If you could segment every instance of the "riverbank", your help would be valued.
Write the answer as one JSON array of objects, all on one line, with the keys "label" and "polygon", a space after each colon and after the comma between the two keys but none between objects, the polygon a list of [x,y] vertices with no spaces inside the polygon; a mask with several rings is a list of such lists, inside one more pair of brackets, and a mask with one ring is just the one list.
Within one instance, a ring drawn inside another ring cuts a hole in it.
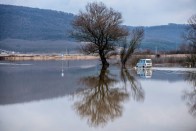
[{"label": "riverbank", "polygon": [[[9,60],[13,61],[22,60],[63,60],[87,60],[100,59],[98,58],[100,57],[91,55],[75,54],[67,54],[63,55],[59,54],[0,54],[0,60]],[[165,63],[168,58],[172,64],[174,62],[172,61],[178,59],[182,59],[182,60],[187,57],[187,54],[165,54],[158,57],[155,56],[157,55],[133,55],[132,58],[137,58],[137,60],[141,58],[148,58],[153,59],[154,62],[161,63]],[[117,56],[119,55],[115,56],[112,58],[118,59],[121,57]]]},{"label": "riverbank", "polygon": [[0,54],[0,60],[9,60],[13,61],[22,60],[89,60],[97,59],[100,57],[89,55],[74,54],[72,55],[66,55],[50,54]]}]

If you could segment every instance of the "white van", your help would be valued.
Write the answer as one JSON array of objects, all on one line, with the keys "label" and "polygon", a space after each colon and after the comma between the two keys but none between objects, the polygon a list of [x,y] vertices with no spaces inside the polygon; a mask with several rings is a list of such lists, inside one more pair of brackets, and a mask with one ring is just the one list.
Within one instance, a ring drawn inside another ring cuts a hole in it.
[{"label": "white van", "polygon": [[142,68],[141,67],[145,68],[148,67],[152,67],[152,60],[150,59],[140,59],[138,63],[137,62],[136,67]]}]

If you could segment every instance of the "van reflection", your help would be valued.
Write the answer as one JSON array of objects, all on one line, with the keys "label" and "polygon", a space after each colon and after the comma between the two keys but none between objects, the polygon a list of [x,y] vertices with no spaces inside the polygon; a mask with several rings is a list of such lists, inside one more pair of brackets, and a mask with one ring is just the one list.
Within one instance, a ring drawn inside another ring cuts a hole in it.
[{"label": "van reflection", "polygon": [[152,76],[152,69],[150,68],[137,68],[136,71],[137,71],[137,75],[142,78],[151,78]]}]

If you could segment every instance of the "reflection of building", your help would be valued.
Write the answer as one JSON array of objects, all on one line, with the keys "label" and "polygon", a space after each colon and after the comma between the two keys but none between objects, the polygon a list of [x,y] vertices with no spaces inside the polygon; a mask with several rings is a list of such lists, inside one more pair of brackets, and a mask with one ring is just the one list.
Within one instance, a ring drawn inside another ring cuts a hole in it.
[{"label": "reflection of building", "polygon": [[142,78],[151,78],[152,76],[152,69],[150,68],[137,68],[137,75],[138,75]]}]

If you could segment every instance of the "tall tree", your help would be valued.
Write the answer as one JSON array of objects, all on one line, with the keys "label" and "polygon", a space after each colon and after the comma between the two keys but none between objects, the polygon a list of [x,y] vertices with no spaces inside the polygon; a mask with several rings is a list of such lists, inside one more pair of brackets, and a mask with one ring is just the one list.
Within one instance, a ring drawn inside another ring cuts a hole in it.
[{"label": "tall tree", "polygon": [[102,64],[103,67],[106,68],[110,65],[107,61],[108,56],[112,53],[111,52],[115,50],[115,42],[128,35],[128,31],[121,26],[120,25],[122,22],[122,17],[121,13],[118,12],[111,8],[107,8],[102,2],[98,3],[97,2],[93,2],[86,5],[86,7],[85,11],[80,11],[78,15],[75,19],[72,24],[74,29],[72,36],[81,41],[83,41],[87,42],[86,44],[82,46],[82,51],[87,54],[98,54],[100,57]]},{"label": "tall tree", "polygon": [[142,28],[136,28],[132,30],[131,33],[131,39],[129,44],[127,44],[126,40],[124,41],[123,46],[120,53],[120,57],[122,66],[122,68],[125,68],[126,63],[129,58],[131,57],[134,52],[136,48],[138,48],[144,36],[144,29]]},{"label": "tall tree", "polygon": [[188,58],[188,62],[190,62],[191,66],[194,67],[196,66],[196,14],[194,15],[193,16],[189,18],[188,23],[189,24],[187,32],[185,36],[185,39],[189,45],[190,49],[190,54],[191,52],[190,56],[186,57]]}]

